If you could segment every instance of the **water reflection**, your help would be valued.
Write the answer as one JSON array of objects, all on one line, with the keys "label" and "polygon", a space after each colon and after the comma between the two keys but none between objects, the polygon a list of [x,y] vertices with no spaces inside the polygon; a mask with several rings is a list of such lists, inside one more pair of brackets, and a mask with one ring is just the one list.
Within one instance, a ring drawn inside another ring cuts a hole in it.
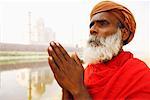
[{"label": "water reflection", "polygon": [[61,98],[61,89],[58,85],[56,81],[55,81],[52,73],[49,67],[47,66],[41,68],[40,67],[26,68],[17,70],[7,71],[0,72],[1,79],[0,80],[0,100],[12,100],[12,98],[15,100],[60,100]]}]

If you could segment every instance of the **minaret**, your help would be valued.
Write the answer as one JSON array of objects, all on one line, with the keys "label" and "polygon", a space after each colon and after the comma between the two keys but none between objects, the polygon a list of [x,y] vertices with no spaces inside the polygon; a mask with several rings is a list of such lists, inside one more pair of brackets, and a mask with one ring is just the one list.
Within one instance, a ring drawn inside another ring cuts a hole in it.
[{"label": "minaret", "polygon": [[1,23],[0,25],[0,43],[2,42],[2,38],[1,27]]},{"label": "minaret", "polygon": [[28,32],[29,30],[29,42],[31,43],[32,42],[31,35],[32,37],[31,32],[32,34],[31,25],[31,11],[29,11],[28,14],[28,19],[29,23],[28,21],[29,28]]}]

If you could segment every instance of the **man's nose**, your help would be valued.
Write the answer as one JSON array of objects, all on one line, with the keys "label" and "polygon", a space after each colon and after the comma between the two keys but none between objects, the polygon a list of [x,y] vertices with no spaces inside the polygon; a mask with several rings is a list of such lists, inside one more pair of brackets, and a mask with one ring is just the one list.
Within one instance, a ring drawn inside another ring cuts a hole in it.
[{"label": "man's nose", "polygon": [[90,29],[90,34],[92,35],[96,35],[98,33],[96,27],[96,25],[93,25]]}]

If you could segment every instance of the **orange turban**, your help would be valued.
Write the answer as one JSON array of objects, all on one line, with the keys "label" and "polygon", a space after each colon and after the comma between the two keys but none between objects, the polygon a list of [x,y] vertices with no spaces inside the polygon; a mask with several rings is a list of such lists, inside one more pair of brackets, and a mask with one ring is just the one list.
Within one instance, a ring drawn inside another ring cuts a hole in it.
[{"label": "orange turban", "polygon": [[136,23],[134,18],[131,12],[125,7],[124,6],[111,1],[103,1],[99,3],[93,8],[93,10],[91,12],[90,16],[90,20],[93,16],[94,15],[98,13],[105,12],[109,12],[113,14],[121,23],[122,24],[123,24],[125,28],[129,31],[129,36],[127,40],[125,42],[124,40],[124,45],[128,43],[133,39],[136,27]]}]

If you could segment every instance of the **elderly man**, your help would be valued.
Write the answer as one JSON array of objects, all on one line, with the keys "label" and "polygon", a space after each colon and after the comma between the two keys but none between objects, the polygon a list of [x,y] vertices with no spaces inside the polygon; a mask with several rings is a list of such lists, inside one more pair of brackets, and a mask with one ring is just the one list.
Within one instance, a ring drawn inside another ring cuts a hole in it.
[{"label": "elderly man", "polygon": [[87,47],[84,52],[84,61],[89,64],[84,71],[84,69],[77,55],[73,55],[73,58],[69,56],[65,49],[58,43],[51,42],[49,48],[48,47],[49,59],[48,57],[49,64],[59,85],[63,88],[63,95],[62,99],[65,100],[75,99],[76,100],[89,100],[94,99],[92,100],[115,99],[131,99],[146,100],[150,99],[150,70],[145,63],[138,59],[133,57],[133,54],[129,52],[123,50],[123,46],[127,44],[131,41],[134,36],[136,25],[134,18],[131,12],[125,7],[119,4],[109,1],[104,1],[97,4],[93,9],[90,15],[91,20],[90,27],[90,35],[89,39],[87,43]]}]

